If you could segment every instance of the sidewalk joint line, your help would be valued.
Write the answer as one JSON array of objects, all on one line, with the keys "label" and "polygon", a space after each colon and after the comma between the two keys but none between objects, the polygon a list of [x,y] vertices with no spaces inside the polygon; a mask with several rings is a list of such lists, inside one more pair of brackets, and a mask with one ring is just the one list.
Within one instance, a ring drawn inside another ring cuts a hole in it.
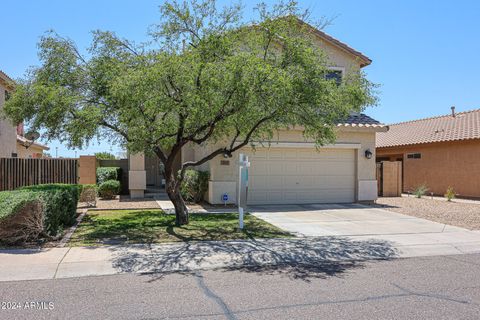
[{"label": "sidewalk joint line", "polygon": [[69,247],[68,249],[63,256],[59,262],[57,266],[54,274],[53,279],[56,279],[59,268],[61,264],[65,258],[67,254],[68,254],[72,247]]}]

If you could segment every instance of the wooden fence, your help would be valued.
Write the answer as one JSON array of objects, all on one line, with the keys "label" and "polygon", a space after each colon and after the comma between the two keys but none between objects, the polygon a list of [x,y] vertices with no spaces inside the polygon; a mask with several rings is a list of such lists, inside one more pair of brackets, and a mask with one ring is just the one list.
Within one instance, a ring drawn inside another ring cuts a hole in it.
[{"label": "wooden fence", "polygon": [[78,159],[34,159],[12,158],[0,158],[0,191],[11,190],[24,186],[40,184],[55,183],[69,183],[76,184],[78,180]]}]

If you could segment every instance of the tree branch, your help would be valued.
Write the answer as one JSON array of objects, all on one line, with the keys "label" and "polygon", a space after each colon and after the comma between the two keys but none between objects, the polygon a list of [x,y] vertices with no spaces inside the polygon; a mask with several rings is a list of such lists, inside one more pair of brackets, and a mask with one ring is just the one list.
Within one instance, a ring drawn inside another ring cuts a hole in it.
[{"label": "tree branch", "polygon": [[228,148],[226,147],[217,149],[210,154],[201,159],[197,161],[191,161],[183,163],[181,170],[182,173],[187,169],[185,168],[197,166],[207,162],[208,161],[221,154],[225,154],[230,155],[234,152],[245,146],[249,143],[252,136],[257,129],[263,124],[269,120],[273,119],[276,115],[276,111],[268,116],[263,118],[256,123],[249,131],[245,137],[244,141],[234,147],[236,140],[240,134],[238,131]]}]

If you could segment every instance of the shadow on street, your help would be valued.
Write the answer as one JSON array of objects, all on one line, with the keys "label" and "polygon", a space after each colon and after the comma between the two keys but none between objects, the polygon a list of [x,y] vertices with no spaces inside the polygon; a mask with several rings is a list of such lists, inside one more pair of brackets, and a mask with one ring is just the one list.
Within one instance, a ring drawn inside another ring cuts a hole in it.
[{"label": "shadow on street", "polygon": [[194,270],[211,269],[229,271],[234,270],[244,272],[263,274],[281,274],[293,279],[324,278],[330,276],[338,276],[350,269],[362,268],[366,260],[388,260],[397,257],[396,249],[389,242],[378,240],[357,241],[342,237],[319,237],[315,238],[253,240],[241,241],[218,241],[190,242],[175,244],[153,246],[145,250],[133,250],[120,247],[112,249],[116,254],[112,265],[121,272],[151,273],[154,280],[170,273],[195,273]]}]

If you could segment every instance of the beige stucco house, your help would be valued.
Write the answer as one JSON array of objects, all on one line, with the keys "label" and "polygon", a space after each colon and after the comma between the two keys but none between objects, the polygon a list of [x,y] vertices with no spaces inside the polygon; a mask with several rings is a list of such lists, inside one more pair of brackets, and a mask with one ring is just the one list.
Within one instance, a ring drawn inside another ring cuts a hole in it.
[{"label": "beige stucco house", "polygon": [[[43,153],[45,150],[49,150],[48,146],[35,142],[30,141],[24,137],[24,133],[23,124],[19,124],[18,126],[13,125],[8,119],[4,119],[0,116],[0,157],[38,158],[43,157]],[[1,110],[10,93],[14,90],[14,81],[6,74],[0,70],[0,110]]]},{"label": "beige stucco house", "polygon": [[[205,200],[213,204],[223,203],[222,194],[228,194],[229,203],[236,203],[236,196],[238,181],[238,153],[248,154],[250,162],[248,204],[344,203],[363,201],[374,201],[377,197],[377,190],[375,156],[375,133],[389,128],[363,114],[354,114],[337,125],[337,141],[333,144],[317,149],[312,141],[308,141],[303,137],[301,128],[295,128],[278,132],[274,141],[268,146],[263,146],[259,143],[254,147],[245,147],[231,158],[217,157],[196,169],[210,171],[210,180]],[[357,72],[362,68],[370,64],[371,60],[356,50],[318,30],[314,30],[316,44],[329,56],[332,72],[343,77],[350,72]],[[161,188],[161,177],[158,160],[146,158],[138,154],[129,157],[129,189],[132,197],[143,197],[145,192]],[[213,146],[203,147],[191,145],[183,148],[180,161],[200,160]]]}]

